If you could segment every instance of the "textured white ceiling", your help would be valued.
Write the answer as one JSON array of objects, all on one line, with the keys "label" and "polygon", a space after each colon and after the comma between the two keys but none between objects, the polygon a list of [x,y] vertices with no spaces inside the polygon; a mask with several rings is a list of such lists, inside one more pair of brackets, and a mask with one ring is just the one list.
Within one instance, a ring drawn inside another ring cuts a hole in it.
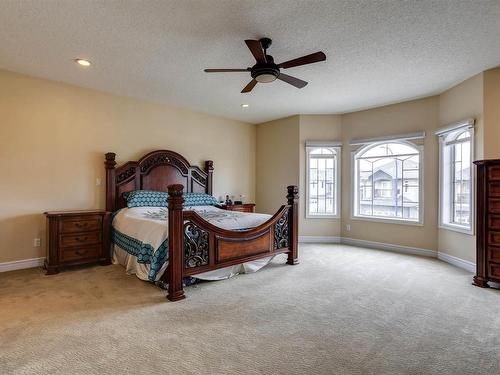
[{"label": "textured white ceiling", "polygon": [[[0,5],[0,68],[124,95],[162,102],[250,122],[260,122],[299,113],[342,113],[439,93],[452,85],[486,69],[500,65],[500,1],[437,0],[433,1],[329,1],[185,0],[181,1],[89,0],[1,0]],[[248,95],[239,92],[251,80],[248,73],[205,74],[203,68],[237,68],[251,66],[254,61],[243,39],[271,36],[274,44],[268,52],[280,62],[321,50],[327,54],[327,61],[303,67],[287,69],[286,73],[308,81],[309,85],[299,90],[280,81],[259,85]],[[89,58],[94,64],[90,69],[83,69],[72,62],[75,57]],[[250,103],[249,109],[242,109],[240,103]]]}]

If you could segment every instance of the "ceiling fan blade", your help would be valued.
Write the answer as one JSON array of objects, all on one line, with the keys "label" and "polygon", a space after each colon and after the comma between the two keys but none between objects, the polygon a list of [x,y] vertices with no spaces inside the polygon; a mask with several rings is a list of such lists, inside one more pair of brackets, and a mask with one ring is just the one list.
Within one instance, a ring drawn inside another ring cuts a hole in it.
[{"label": "ceiling fan blade", "polygon": [[246,72],[250,70],[248,69],[204,69],[205,72],[209,73],[226,72]]},{"label": "ceiling fan blade", "polygon": [[241,92],[241,93],[245,93],[249,92],[254,88],[257,83],[258,82],[254,79],[248,83]]},{"label": "ceiling fan blade", "polygon": [[296,87],[300,89],[304,87],[309,83],[307,82],[292,76],[282,73],[281,72],[277,78]]},{"label": "ceiling fan blade", "polygon": [[267,63],[266,59],[265,54],[260,41],[256,40],[245,40],[245,42],[254,57],[258,63]]},{"label": "ceiling fan blade", "polygon": [[286,69],[289,68],[304,65],[318,62],[326,60],[326,55],[322,52],[318,52],[312,54],[301,57],[278,64],[278,67]]}]

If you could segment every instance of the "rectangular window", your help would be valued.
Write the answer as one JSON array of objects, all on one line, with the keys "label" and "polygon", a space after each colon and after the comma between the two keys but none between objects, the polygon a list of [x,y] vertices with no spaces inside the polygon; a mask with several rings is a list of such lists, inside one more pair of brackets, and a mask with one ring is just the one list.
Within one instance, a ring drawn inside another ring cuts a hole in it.
[{"label": "rectangular window", "polygon": [[353,198],[353,217],[385,221],[392,221],[414,223],[421,224],[421,164],[422,152],[421,147],[404,140],[391,140],[387,142],[382,141],[370,143],[353,154]]},{"label": "rectangular window", "polygon": [[442,228],[454,230],[470,234],[473,234],[473,167],[472,163],[473,155],[473,129],[467,121],[465,126],[452,128],[448,130],[438,132],[440,149],[440,166],[439,170],[440,176],[440,225]]},{"label": "rectangular window", "polygon": [[306,217],[310,218],[325,217],[339,217],[340,187],[340,180],[339,175],[341,151],[339,143],[326,143],[306,142]]}]

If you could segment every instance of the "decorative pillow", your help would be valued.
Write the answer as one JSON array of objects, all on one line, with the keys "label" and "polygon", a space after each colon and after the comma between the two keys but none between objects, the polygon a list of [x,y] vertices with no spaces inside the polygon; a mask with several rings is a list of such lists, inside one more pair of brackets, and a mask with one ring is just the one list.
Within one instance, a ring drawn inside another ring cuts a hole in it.
[{"label": "decorative pillow", "polygon": [[164,192],[143,190],[136,190],[124,194],[124,198],[126,199],[127,203],[127,207],[131,208],[136,207],[167,207],[167,201],[168,193]]},{"label": "decorative pillow", "polygon": [[[167,207],[168,192],[164,192],[143,190],[136,190],[123,194],[127,202],[127,207],[131,208],[136,207]],[[215,206],[219,204],[216,198],[208,194],[202,193],[184,193],[184,207],[191,206],[210,205]]]},{"label": "decorative pillow", "polygon": [[218,205],[218,202],[216,198],[208,194],[204,193],[185,193],[184,196],[184,205],[185,207],[189,206],[193,206],[208,205],[214,206]]}]

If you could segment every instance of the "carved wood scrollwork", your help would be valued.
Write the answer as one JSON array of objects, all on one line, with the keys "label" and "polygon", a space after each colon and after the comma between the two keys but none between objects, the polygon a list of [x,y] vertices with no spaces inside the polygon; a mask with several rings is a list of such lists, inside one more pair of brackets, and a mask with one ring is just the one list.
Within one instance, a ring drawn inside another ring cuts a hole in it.
[{"label": "carved wood scrollwork", "polygon": [[116,179],[117,183],[121,183],[125,181],[135,174],[136,167],[134,166],[135,167],[131,167],[126,170],[118,175]]},{"label": "carved wood scrollwork", "polygon": [[207,184],[206,183],[206,178],[204,177],[199,173],[197,171],[193,170],[191,175],[192,177],[193,178],[199,182],[203,185]]},{"label": "carved wood scrollwork", "polygon": [[159,154],[150,157],[141,163],[141,172],[144,173],[148,171],[151,168],[156,165],[163,164],[170,164],[176,166],[184,175],[188,175],[188,170],[185,164],[177,158],[169,156],[165,154]]},{"label": "carved wood scrollwork", "polygon": [[185,262],[185,268],[193,268],[203,266],[209,264],[209,233],[202,229],[192,222],[186,222],[184,225],[184,240]]},{"label": "carved wood scrollwork", "polygon": [[288,247],[289,241],[288,215],[288,210],[286,210],[283,215],[276,223],[274,229],[274,249],[279,249]]}]

